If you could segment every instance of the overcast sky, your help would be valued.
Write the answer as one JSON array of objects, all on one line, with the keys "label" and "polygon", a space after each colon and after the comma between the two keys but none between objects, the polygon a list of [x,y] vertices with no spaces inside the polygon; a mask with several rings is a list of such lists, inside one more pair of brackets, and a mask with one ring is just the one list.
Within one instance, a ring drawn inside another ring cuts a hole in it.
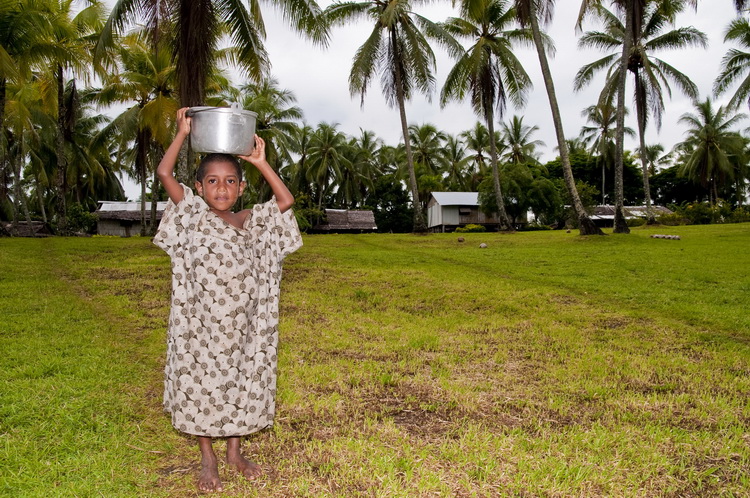
[{"label": "overcast sky", "polygon": [[[339,124],[339,130],[355,137],[361,128],[373,131],[390,145],[396,145],[402,138],[397,109],[389,108],[384,102],[378,78],[374,79],[361,108],[359,96],[351,97],[348,88],[348,76],[354,54],[372,30],[372,24],[362,22],[333,30],[328,48],[314,47],[291,30],[276,12],[271,2],[262,2],[268,34],[266,46],[270,54],[273,76],[278,79],[280,87],[292,91],[297,99],[297,105],[303,110],[305,122],[313,127],[322,122]],[[556,55],[550,62],[563,118],[565,137],[577,137],[585,121],[581,116],[582,109],[595,103],[601,87],[601,79],[594,80],[587,90],[574,94],[572,82],[575,74],[582,65],[593,61],[605,54],[597,51],[578,50],[575,23],[581,0],[557,0],[554,22],[547,28],[556,45]],[[698,85],[701,100],[709,95],[722,58],[729,46],[723,42],[724,30],[735,14],[732,0],[701,0],[697,12],[691,10],[678,17],[678,26],[694,26],[708,35],[709,46],[706,50],[698,48],[655,54],[689,76]],[[453,61],[441,49],[435,48],[437,60],[436,85],[431,102],[419,94],[406,106],[408,124],[431,123],[447,133],[456,134],[471,128],[477,120],[468,102],[450,104],[441,110],[439,104],[439,92]],[[518,49],[518,55],[530,75],[534,85],[525,108],[517,110],[509,104],[503,119],[507,121],[514,113],[524,116],[524,124],[538,126],[539,130],[535,137],[547,145],[541,149],[543,161],[554,159],[556,145],[550,111],[536,53],[532,48]],[[677,121],[681,115],[693,109],[691,102],[673,88],[672,99],[666,98],[662,129],[658,132],[651,122],[647,131],[646,144],[661,143],[667,150],[683,139],[684,129]],[[442,21],[455,14],[448,1],[414,9],[433,21]],[[631,105],[632,85],[629,77],[627,104]],[[633,111],[627,124],[636,130]],[[139,194],[128,186],[127,192],[132,199]],[[632,150],[637,144],[630,140],[625,146]],[[596,29],[596,25],[588,22],[583,29]],[[319,0],[322,7],[332,3],[328,0]],[[726,95],[718,103],[724,103],[729,99]],[[237,78],[236,85],[245,83]]]}]

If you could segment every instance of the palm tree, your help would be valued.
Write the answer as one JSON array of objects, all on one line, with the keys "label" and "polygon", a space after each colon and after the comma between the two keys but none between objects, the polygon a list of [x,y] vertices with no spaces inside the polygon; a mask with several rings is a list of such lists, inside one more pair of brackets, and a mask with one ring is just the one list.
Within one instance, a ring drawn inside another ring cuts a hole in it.
[{"label": "palm tree", "polygon": [[[152,35],[154,47],[160,43],[160,37],[168,36],[170,30],[165,26],[172,26],[175,33],[173,40],[168,40],[172,56],[176,62],[181,105],[186,106],[202,105],[205,100],[205,91],[211,69],[215,64],[217,49],[223,35],[228,33],[236,49],[230,58],[254,81],[260,81],[271,65],[263,43],[266,35],[266,30],[258,0],[250,0],[247,5],[239,0],[165,0],[156,2],[147,0],[118,0],[114,6],[99,39],[96,50],[96,60],[101,63],[106,61],[106,51],[115,44],[115,35],[130,24],[144,21]],[[326,26],[320,22],[320,9],[315,1],[293,0],[285,0],[274,3],[298,32],[321,44],[327,43]]]},{"label": "palm tree", "polygon": [[[170,143],[174,117],[179,106],[176,96],[176,68],[167,49],[152,49],[144,31],[138,31],[130,34],[122,39],[118,48],[119,70],[105,79],[103,88],[92,96],[101,105],[111,105],[115,103],[134,103],[107,125],[103,133],[114,136],[119,144],[118,158],[134,166],[134,176],[141,185],[141,219],[142,235],[146,235],[146,187],[161,153]],[[155,204],[157,200],[158,180],[152,182],[151,230],[155,228]]]},{"label": "palm tree", "polygon": [[722,105],[715,111],[710,98],[702,102],[694,102],[696,113],[684,113],[678,122],[688,125],[687,138],[676,146],[680,150],[684,151],[686,156],[685,161],[680,170],[683,175],[709,189],[710,204],[715,205],[718,199],[718,188],[734,176],[736,165],[746,161],[745,150],[745,141],[739,133],[730,129],[741,120],[747,118],[745,114],[732,114]]},{"label": "palm tree", "polygon": [[[66,105],[65,93],[68,75],[72,73],[74,78],[81,77],[86,81],[91,75],[91,53],[93,46],[92,38],[102,27],[104,16],[103,4],[95,0],[85,0],[84,8],[76,12],[77,4],[72,0],[53,0],[45,3],[47,10],[47,35],[40,44],[49,55],[45,58],[51,69],[57,87],[57,135],[56,146],[57,168],[57,216],[58,230],[64,233],[66,229],[66,203],[68,180],[66,176],[68,167],[65,151],[65,137],[69,136],[75,124],[75,111]],[[76,85],[73,84],[72,102],[76,99]]]},{"label": "palm tree", "polygon": [[662,166],[668,165],[671,159],[671,154],[665,154],[665,147],[661,144],[652,144],[647,146],[643,152],[640,147],[635,149],[636,156],[640,159],[645,159],[649,171],[649,175],[653,175],[658,172],[657,167],[661,165]]},{"label": "palm tree", "polygon": [[423,232],[427,229],[419,197],[419,192],[412,154],[404,103],[411,98],[415,89],[429,96],[434,86],[435,56],[425,36],[429,36],[448,48],[451,53],[457,53],[462,48],[439,25],[412,11],[410,0],[371,0],[360,2],[337,2],[326,8],[326,17],[332,25],[341,25],[354,20],[367,19],[374,23],[374,27],[368,38],[355,54],[349,78],[349,88],[352,95],[359,94],[363,105],[365,94],[374,75],[380,73],[382,91],[388,105],[392,107],[398,106],[409,172],[409,180],[412,196],[415,232]]},{"label": "palm tree", "polygon": [[453,99],[462,100],[468,92],[475,113],[484,119],[488,132],[494,189],[501,230],[511,230],[512,226],[505,210],[498,165],[498,154],[494,128],[495,110],[501,119],[508,99],[518,106],[524,106],[527,93],[531,86],[530,78],[513,52],[513,43],[530,43],[530,32],[516,28],[516,12],[508,0],[469,0],[461,3],[460,12],[462,17],[449,19],[444,23],[445,29],[456,37],[472,39],[473,45],[459,57],[446,79],[441,95],[441,106]]},{"label": "palm tree", "polygon": [[[468,151],[471,151],[471,158],[473,165],[469,172],[470,176],[467,188],[472,191],[477,191],[478,186],[482,181],[487,173],[487,155],[490,149],[490,138],[488,130],[482,123],[477,121],[472,129],[464,131],[460,135]],[[501,155],[506,147],[499,134],[495,132],[495,142],[497,149],[497,156]]]},{"label": "palm tree", "polygon": [[[278,171],[282,164],[290,164],[294,162],[292,158],[293,136],[299,126],[298,123],[303,117],[302,109],[296,105],[296,96],[289,90],[280,88],[278,81],[272,77],[268,77],[257,83],[247,83],[238,89],[231,88],[216,97],[216,105],[227,105],[231,102],[238,102],[242,108],[256,113],[256,133],[266,141],[266,155],[269,163]],[[257,202],[263,202],[269,198],[271,193],[270,189],[256,168],[250,168],[247,175],[248,184],[254,186],[257,193]]]},{"label": "palm tree", "polygon": [[[661,119],[664,108],[663,89],[671,96],[670,79],[686,95],[694,99],[698,96],[697,87],[688,77],[663,60],[651,55],[654,51],[692,46],[707,47],[707,35],[692,27],[678,28],[667,32],[663,32],[674,20],[676,13],[684,9],[683,1],[668,1],[659,3],[647,3],[636,25],[639,29],[632,32],[634,42],[629,53],[628,71],[634,76],[634,90],[640,147],[645,150],[645,130],[650,114],[654,119],[658,129],[661,125]],[[579,46],[605,49],[616,49],[625,45],[626,26],[613,13],[602,7],[597,7],[595,11],[604,24],[604,32],[587,32],[579,39]],[[616,51],[606,56],[582,67],[576,76],[574,84],[577,90],[588,84],[594,74],[600,70],[608,68],[607,78],[600,102],[611,102],[618,89],[618,72],[621,59]],[[649,221],[653,221],[647,164],[642,160],[643,177],[646,207]]]},{"label": "palm tree", "polygon": [[[731,98],[727,106],[730,109],[738,109],[744,100],[750,108],[750,53],[736,48],[730,48],[722,60],[720,73],[713,85],[714,96],[718,96],[727,92],[729,88],[739,80],[740,84]],[[747,18],[741,17],[731,22],[726,31],[724,41],[738,42],[743,49],[750,49],[750,23]]]},{"label": "palm tree", "polygon": [[6,109],[6,97],[8,85],[19,81],[28,82],[31,78],[31,70],[48,54],[46,50],[40,50],[39,41],[47,35],[49,26],[46,10],[37,2],[25,0],[19,1],[2,0],[0,4],[0,214],[8,201],[7,179],[12,175],[6,155],[8,143],[8,128],[5,121]]},{"label": "palm tree", "polygon": [[439,165],[439,157],[444,146],[444,143],[447,138],[446,133],[439,130],[435,125],[429,124],[413,125],[409,126],[409,137],[411,146],[413,153],[413,158],[417,169],[421,169],[423,174],[436,175],[440,174]]},{"label": "palm tree", "polygon": [[447,135],[445,145],[442,153],[437,157],[440,165],[440,170],[445,173],[444,183],[448,191],[466,191],[470,182],[470,172],[469,170],[473,157],[467,154],[466,148],[460,138],[451,135]]},{"label": "palm tree", "polygon": [[335,180],[340,178],[344,169],[348,166],[349,161],[346,156],[347,140],[346,135],[337,129],[338,124],[319,123],[310,139],[309,150],[307,161],[307,181],[313,183],[317,198],[317,206],[319,210],[323,209],[324,196],[329,193]]},{"label": "palm tree", "polygon": [[581,235],[602,235],[603,233],[599,228],[595,226],[585,209],[578,193],[573,175],[563,127],[562,119],[546,52],[544,40],[540,28],[540,20],[547,22],[551,20],[554,0],[515,0],[517,14],[522,26],[530,26],[533,35],[534,43],[539,60],[552,115],[563,172],[564,181],[569,193],[573,207],[579,222],[579,231]]},{"label": "palm tree", "polygon": [[531,136],[540,129],[538,126],[529,126],[523,124],[523,117],[514,115],[508,123],[503,122],[501,125],[501,131],[507,150],[503,156],[503,161],[516,164],[538,163],[538,153],[536,149],[541,146],[544,146],[544,142],[540,140],[532,140]]},{"label": "palm tree", "polygon": [[360,136],[353,139],[351,145],[353,157],[352,161],[362,180],[360,186],[360,199],[365,199],[370,191],[373,189],[377,178],[382,175],[382,169],[378,161],[378,151],[383,145],[382,140],[376,136],[374,132],[366,130],[360,129]]},{"label": "palm tree", "polygon": [[[617,114],[616,109],[611,103],[603,102],[596,105],[590,106],[582,111],[582,115],[592,125],[583,126],[579,135],[583,143],[602,165],[602,204],[606,204],[606,170],[612,168],[616,162],[616,129]],[[624,133],[632,137],[636,134],[631,127],[624,127]]]}]

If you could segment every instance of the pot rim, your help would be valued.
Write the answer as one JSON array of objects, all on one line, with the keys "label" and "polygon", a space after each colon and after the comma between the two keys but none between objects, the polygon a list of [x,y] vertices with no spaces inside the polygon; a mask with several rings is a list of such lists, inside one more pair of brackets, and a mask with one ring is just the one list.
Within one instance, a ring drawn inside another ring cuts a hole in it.
[{"label": "pot rim", "polygon": [[206,112],[213,113],[215,112],[221,114],[248,114],[253,117],[257,118],[258,114],[256,112],[243,109],[239,108],[237,109],[230,107],[223,107],[201,106],[197,106],[193,107],[190,107],[186,113],[187,116],[191,117],[198,113],[202,113]]}]

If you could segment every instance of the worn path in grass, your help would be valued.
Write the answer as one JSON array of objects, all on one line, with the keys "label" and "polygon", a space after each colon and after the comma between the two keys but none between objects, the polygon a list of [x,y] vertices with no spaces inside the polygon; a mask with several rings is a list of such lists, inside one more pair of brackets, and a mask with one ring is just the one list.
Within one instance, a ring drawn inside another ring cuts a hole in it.
[{"label": "worn path in grass", "polygon": [[[744,495],[750,491],[750,348],[746,304],[750,295],[750,225],[637,229],[631,235],[587,238],[561,233],[469,234],[461,245],[455,235],[411,236],[311,236],[287,262],[283,284],[279,391],[276,427],[247,440],[246,448],[268,472],[257,483],[247,484],[222,467],[229,495],[257,496],[497,496],[669,496]],[[25,324],[34,313],[36,324],[3,329],[3,346],[12,374],[2,371],[2,467],[14,469],[2,482],[5,490],[22,489],[33,497],[52,484],[85,496],[88,490],[105,490],[102,494],[187,496],[194,493],[195,443],[171,430],[159,407],[160,373],[169,284],[167,258],[146,240],[99,239],[0,242],[4,285],[18,286],[19,299],[0,299],[0,306]],[[57,386],[82,384],[84,412],[109,421],[103,428],[90,427],[66,411],[76,397],[71,391],[54,398],[55,422],[24,400]],[[37,364],[58,360],[60,373],[31,374],[19,366],[49,349]],[[48,453],[55,461],[68,450],[76,456],[73,464],[34,462],[35,448],[55,441]],[[52,431],[81,433],[81,443],[34,430],[34,425],[53,424]],[[649,239],[650,232],[682,234],[682,241]],[[80,487],[85,467],[94,469],[94,486]],[[76,370],[86,356],[101,358],[83,373]],[[50,286],[42,305],[30,298]],[[91,445],[94,434],[105,442]]]}]

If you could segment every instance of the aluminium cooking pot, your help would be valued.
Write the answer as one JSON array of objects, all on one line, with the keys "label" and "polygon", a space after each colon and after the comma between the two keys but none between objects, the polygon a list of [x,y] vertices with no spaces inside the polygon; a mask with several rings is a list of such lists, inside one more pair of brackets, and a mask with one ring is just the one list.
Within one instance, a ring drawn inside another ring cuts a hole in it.
[{"label": "aluminium cooking pot", "polygon": [[248,155],[253,151],[257,114],[243,109],[237,103],[233,103],[231,107],[192,107],[187,110],[186,115],[191,117],[191,128],[190,135],[192,149],[198,152],[215,153],[223,153],[235,155]]}]

